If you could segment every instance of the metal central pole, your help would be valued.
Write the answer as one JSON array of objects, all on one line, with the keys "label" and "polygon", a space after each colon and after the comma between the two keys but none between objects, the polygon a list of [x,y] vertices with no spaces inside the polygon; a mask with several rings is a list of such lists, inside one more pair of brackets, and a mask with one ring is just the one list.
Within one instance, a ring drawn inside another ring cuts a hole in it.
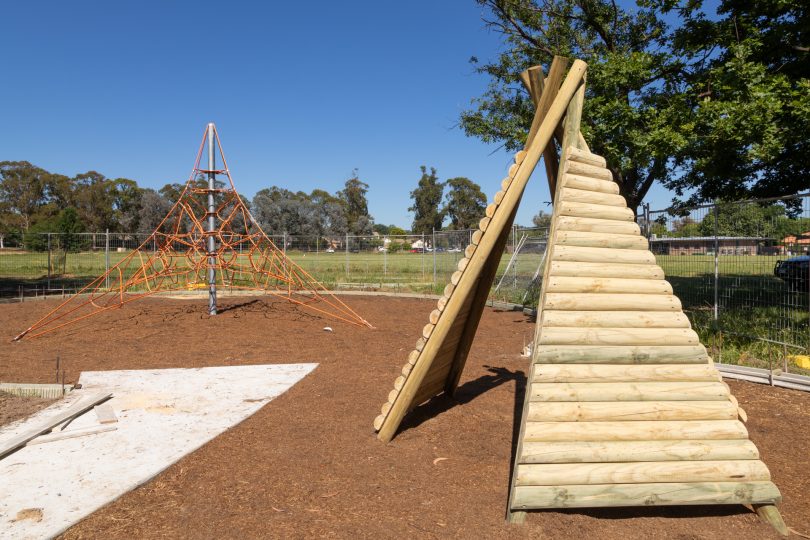
[{"label": "metal central pole", "polygon": [[215,125],[212,123],[208,123],[208,171],[208,230],[209,234],[207,243],[208,257],[209,304],[209,315],[216,315],[217,311],[216,300],[216,273],[215,269],[216,259],[215,252],[216,248],[214,235],[215,229],[215,209],[214,194],[216,173],[214,172],[215,168]]}]

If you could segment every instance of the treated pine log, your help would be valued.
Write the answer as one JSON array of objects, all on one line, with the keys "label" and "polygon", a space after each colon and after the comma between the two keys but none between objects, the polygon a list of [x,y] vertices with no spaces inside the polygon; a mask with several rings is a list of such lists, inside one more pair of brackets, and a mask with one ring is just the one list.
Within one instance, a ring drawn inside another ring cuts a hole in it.
[{"label": "treated pine log", "polygon": [[443,297],[448,299],[449,300],[455,288],[455,285],[451,282],[445,286],[445,287],[443,291]]},{"label": "treated pine log", "polygon": [[708,364],[709,358],[705,348],[701,345],[689,346],[608,346],[565,345],[537,347],[533,355],[533,361],[537,363],[590,364]]},{"label": "treated pine log", "polygon": [[475,251],[477,246],[474,244],[470,244],[465,248],[464,252],[464,256],[469,259],[470,259]]},{"label": "treated pine log", "polygon": [[444,310],[449,299],[449,297],[445,296],[441,296],[437,301],[437,308],[440,312]]},{"label": "treated pine log", "polygon": [[526,418],[528,421],[563,422],[665,420],[689,421],[694,420],[737,420],[737,408],[727,401],[640,401],[638,402],[530,402]]},{"label": "treated pine log", "polygon": [[526,156],[526,151],[522,150],[516,153],[514,157],[514,163],[518,165],[522,163]]},{"label": "treated pine log", "polygon": [[581,217],[559,216],[557,222],[557,231],[564,231],[595,232],[600,233],[617,234],[640,235],[640,227],[634,222],[610,220],[593,218]]},{"label": "treated pine log", "polygon": [[737,460],[733,461],[673,461],[630,463],[524,464],[518,466],[515,486],[553,486],[572,485],[665,483],[682,482],[747,482],[772,480],[769,471],[763,462],[756,460]]},{"label": "treated pine log", "polygon": [[396,399],[396,398],[399,394],[400,390],[396,388],[394,388],[389,392],[388,397],[388,401],[389,403],[393,403]]},{"label": "treated pine log", "polygon": [[483,231],[479,230],[474,231],[471,238],[472,242],[472,244],[476,246],[477,247],[480,243],[481,239],[483,235]]},{"label": "treated pine log", "polygon": [[550,293],[597,293],[620,294],[639,294],[672,295],[673,291],[671,286],[667,281],[661,280],[613,278],[572,277],[568,276],[550,276],[546,290]]},{"label": "treated pine log", "polygon": [[508,172],[508,176],[512,178],[514,178],[514,177],[517,172],[519,168],[519,164],[513,163],[509,168]]},{"label": "treated pine log", "polygon": [[633,222],[635,217],[632,211],[628,208],[609,206],[599,204],[581,203],[570,201],[559,201],[560,215],[565,216],[611,220]]},{"label": "treated pine log", "polygon": [[406,377],[404,376],[400,376],[395,379],[394,384],[394,389],[398,391],[401,390],[402,386],[403,386],[406,379]]},{"label": "treated pine log", "polygon": [[719,382],[723,379],[715,367],[708,364],[611,365],[593,364],[538,364],[533,371],[532,382],[548,383],[553,382],[653,382],[700,381]]},{"label": "treated pine log", "polygon": [[379,431],[385,419],[385,415],[379,414],[375,419],[373,423],[373,426],[375,430]]},{"label": "treated pine log", "polygon": [[760,503],[775,504],[781,501],[781,495],[775,485],[769,481],[752,482],[671,483],[586,485],[546,486],[523,486],[515,487],[511,506],[513,510],[525,509],[636,506],[700,505],[711,504],[745,504]]},{"label": "treated pine log", "polygon": [[485,233],[490,222],[490,217],[483,217],[479,222],[479,230]]},{"label": "treated pine log", "polygon": [[563,176],[563,187],[602,193],[618,195],[620,192],[619,186],[615,182],[571,174],[567,174]]},{"label": "treated pine log", "polygon": [[450,278],[451,283],[455,286],[457,286],[461,278],[463,273],[461,270],[456,270],[451,276],[451,280]]},{"label": "treated pine log", "polygon": [[387,416],[390,411],[392,406],[391,402],[386,401],[382,406],[381,409],[381,413],[383,416]]},{"label": "treated pine log", "polygon": [[[405,415],[414,405],[414,401],[424,395],[425,391],[422,382],[430,367],[430,361],[442,346],[447,333],[464,305],[464,301],[469,297],[476,286],[482,268],[488,260],[494,246],[497,242],[511,215],[511,210],[516,208],[529,178],[553,134],[555,127],[559,122],[572,97],[578,91],[586,69],[586,63],[579,61],[575,61],[556,97],[544,117],[536,135],[526,149],[527,155],[522,164],[516,172],[513,185],[502,203],[510,210],[496,213],[491,221],[481,223],[483,231],[491,223],[495,233],[483,237],[467,271],[458,284],[458,298],[454,296],[445,308],[445,314],[434,332],[433,337],[423,350],[423,354],[428,360],[419,362],[414,368],[378,432],[378,438],[386,443],[391,440]],[[446,317],[448,323],[443,323]]]},{"label": "treated pine log", "polygon": [[696,345],[700,343],[699,337],[692,329],[686,328],[601,328],[587,327],[583,328],[575,327],[542,327],[539,341],[539,345],[629,345],[633,346],[650,345]]},{"label": "treated pine log", "polygon": [[568,158],[573,161],[601,168],[606,168],[606,161],[604,157],[594,154],[574,146],[570,146],[568,149]]},{"label": "treated pine log", "polygon": [[563,187],[560,194],[560,201],[574,202],[614,206],[622,208],[626,208],[627,204],[623,196],[615,194],[572,188],[574,187]]},{"label": "treated pine log", "polygon": [[429,338],[433,331],[435,327],[435,324],[429,323],[428,323],[423,327],[422,331],[422,335],[425,339],[429,339]]},{"label": "treated pine log", "polygon": [[493,217],[498,206],[496,203],[491,203],[493,204],[490,204],[486,207],[485,212],[486,217],[491,219]]},{"label": "treated pine log", "polygon": [[681,304],[678,298],[672,295],[642,294],[579,293],[547,293],[542,309],[579,311],[588,310],[623,310],[636,311],[642,308],[652,311],[681,311]]},{"label": "treated pine log", "polygon": [[557,245],[604,248],[632,249],[637,250],[647,250],[649,246],[647,239],[638,235],[614,234],[595,232],[565,231],[557,230],[555,237],[555,241]]},{"label": "treated pine log", "polygon": [[409,375],[413,368],[414,364],[406,363],[403,367],[401,371],[402,375],[406,377]]},{"label": "treated pine log", "polygon": [[550,276],[608,277],[618,277],[640,279],[656,279],[663,280],[665,276],[663,271],[658,265],[642,264],[616,264],[581,262],[567,261],[552,261],[550,265],[549,272]]},{"label": "treated pine log", "polygon": [[610,170],[604,167],[599,167],[567,159],[563,167],[563,172],[567,174],[572,174],[600,179],[607,181],[613,181],[613,176]]},{"label": "treated pine log", "polygon": [[505,177],[501,182],[501,190],[505,192],[509,187],[511,183],[512,179],[509,177]]},{"label": "treated pine log", "polygon": [[782,537],[788,537],[791,531],[784,521],[777,507],[773,504],[754,504],[753,507],[760,519],[764,522],[770,524]]},{"label": "treated pine log", "polygon": [[[656,265],[655,256],[649,251],[629,249],[587,247],[569,246],[556,244],[552,252],[552,261],[589,262],[600,262],[604,264],[643,264]],[[611,277],[622,277],[621,273],[620,275]]]},{"label": "treated pine log", "polygon": [[462,272],[465,270],[469,263],[469,259],[467,257],[463,257],[458,261],[457,266],[458,270]]},{"label": "treated pine log", "polygon": [[498,191],[495,195],[493,199],[495,205],[499,205],[501,202],[505,194],[504,191]]},{"label": "treated pine log", "polygon": [[579,422],[526,422],[524,441],[572,442],[577,441],[644,441],[661,440],[748,439],[748,433],[743,424],[737,420],[677,421],[657,421]]},{"label": "treated pine log", "polygon": [[637,441],[577,442],[525,442],[518,463],[591,463],[669,461],[714,460],[759,460],[759,453],[752,441],[745,440],[695,440],[673,441]]},{"label": "treated pine log", "polygon": [[721,382],[689,381],[685,382],[662,382],[578,383],[532,383],[530,401],[539,402],[593,402],[616,401],[697,401],[728,400],[729,391],[727,385]]},{"label": "treated pine log", "polygon": [[424,348],[427,340],[423,337],[420,337],[417,341],[415,346],[414,349],[421,352]]},{"label": "treated pine log", "polygon": [[438,321],[441,314],[441,312],[439,309],[435,309],[430,313],[429,318],[429,320],[431,324],[435,325]]},{"label": "treated pine log", "polygon": [[[545,309],[542,316],[542,327],[602,327],[625,328],[690,328],[691,324],[687,316],[681,312],[616,311],[562,311]],[[557,277],[553,279],[561,279]]]}]

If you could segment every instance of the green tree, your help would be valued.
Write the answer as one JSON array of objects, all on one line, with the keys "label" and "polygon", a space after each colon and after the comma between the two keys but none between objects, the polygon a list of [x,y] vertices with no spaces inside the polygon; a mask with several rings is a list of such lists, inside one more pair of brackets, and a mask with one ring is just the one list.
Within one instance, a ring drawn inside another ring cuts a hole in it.
[{"label": "green tree", "polygon": [[338,198],[344,203],[348,230],[352,234],[370,234],[373,223],[373,219],[368,212],[368,204],[366,195],[370,186],[359,179],[357,168],[352,172],[352,176],[346,181],[344,189],[337,193]]},{"label": "green tree", "polygon": [[717,21],[708,19],[702,1],[646,0],[631,8],[608,0],[476,0],[488,10],[487,25],[502,34],[507,49],[493,62],[478,65],[478,71],[490,77],[490,86],[460,118],[465,133],[515,150],[522,146],[535,109],[519,84],[518,73],[535,64],[549,64],[554,55],[581,58],[589,64],[582,130],[593,151],[606,157],[608,165],[631,209],[636,209],[654,183],[660,182],[682,196],[690,189],[690,202],[718,197],[735,198],[745,195],[782,195],[808,185],[807,155],[810,111],[807,51],[807,7],[780,0],[722,0]]},{"label": "green tree", "polygon": [[427,169],[423,164],[420,168],[422,174],[417,187],[409,194],[414,203],[407,209],[415,214],[412,226],[413,234],[428,234],[435,230],[441,230],[444,214],[440,208],[444,186],[438,179],[435,168],[431,168],[428,174]]},{"label": "green tree", "polygon": [[456,230],[473,228],[484,214],[486,207],[486,197],[478,184],[465,177],[457,177],[446,180],[445,185],[448,189],[445,196],[446,202],[440,213],[450,218],[450,228]]},{"label": "green tree", "polygon": [[552,216],[546,213],[541,209],[532,219],[533,226],[539,228],[544,228],[549,229],[551,226]]},{"label": "green tree", "polygon": [[33,218],[44,203],[45,187],[45,182],[48,172],[26,161],[2,161],[0,165],[0,204],[4,206],[4,211],[8,213],[4,219],[10,227],[27,232],[33,223]]}]

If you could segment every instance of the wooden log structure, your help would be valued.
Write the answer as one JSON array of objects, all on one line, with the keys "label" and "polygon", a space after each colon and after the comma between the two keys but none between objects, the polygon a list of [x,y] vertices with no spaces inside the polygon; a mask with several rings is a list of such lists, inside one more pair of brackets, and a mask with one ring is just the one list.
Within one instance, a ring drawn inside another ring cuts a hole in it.
[{"label": "wooden log structure", "polygon": [[[747,417],[730,392],[690,324],[622,195],[604,158],[591,151],[579,130],[585,93],[585,63],[575,60],[565,76],[568,60],[555,58],[547,78],[538,66],[520,75],[537,109],[523,150],[517,155],[465,253],[394,385],[373,424],[381,441],[390,442],[407,412],[441,392],[452,394],[457,385],[523,191],[541,156],[545,162],[553,208],[528,379],[509,494],[507,520],[520,523],[528,510],[622,506],[747,504],[780,532],[787,531],[775,505],[782,499],[742,421]],[[553,140],[563,151],[558,157]]]}]

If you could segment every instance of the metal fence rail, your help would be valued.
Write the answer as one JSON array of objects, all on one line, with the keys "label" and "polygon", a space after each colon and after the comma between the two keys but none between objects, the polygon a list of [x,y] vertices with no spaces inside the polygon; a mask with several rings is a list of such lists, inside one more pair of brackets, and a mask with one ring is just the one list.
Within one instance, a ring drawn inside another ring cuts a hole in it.
[{"label": "metal fence rail", "polygon": [[[269,238],[294,261],[327,286],[337,289],[377,290],[430,293],[440,293],[449,280],[472,237],[474,230],[438,231],[425,235],[311,236],[279,234]],[[37,296],[47,294],[67,294],[85,285],[108,270],[145,242],[148,252],[158,249],[150,235],[104,232],[67,234],[51,233],[33,233],[6,237],[0,253],[0,297]],[[525,229],[515,227],[511,232],[511,236],[505,249],[496,283],[501,283],[493,299],[512,302],[531,301],[531,295],[526,292],[532,285],[545,245],[547,229]]]}]

